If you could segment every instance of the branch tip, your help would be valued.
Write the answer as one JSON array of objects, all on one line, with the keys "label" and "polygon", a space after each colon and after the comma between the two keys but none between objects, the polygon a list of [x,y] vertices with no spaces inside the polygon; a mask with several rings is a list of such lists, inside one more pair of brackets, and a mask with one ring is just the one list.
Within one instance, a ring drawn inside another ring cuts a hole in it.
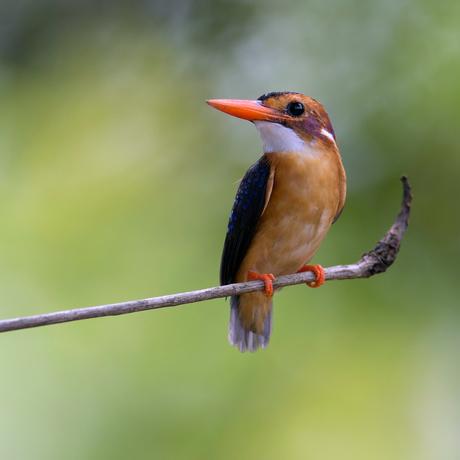
[{"label": "branch tip", "polygon": [[393,264],[400,249],[402,238],[409,224],[409,220],[412,202],[412,197],[410,184],[407,176],[405,174],[400,177],[403,184],[403,198],[400,211],[393,225],[384,236],[368,254],[364,254],[359,262],[365,269],[363,273],[363,277],[369,277],[375,274],[385,272],[387,268]]}]

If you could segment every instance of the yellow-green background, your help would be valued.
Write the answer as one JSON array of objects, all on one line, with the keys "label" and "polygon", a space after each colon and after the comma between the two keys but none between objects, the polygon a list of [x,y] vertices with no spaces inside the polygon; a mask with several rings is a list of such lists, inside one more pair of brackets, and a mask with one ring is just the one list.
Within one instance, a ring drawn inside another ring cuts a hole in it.
[{"label": "yellow-green background", "polygon": [[174,459],[455,460],[460,458],[460,283],[459,279],[460,115],[460,2],[427,0],[181,1],[2,0],[0,14],[0,319],[188,291],[217,285],[222,242],[238,180],[261,153],[260,138],[251,124],[214,111],[203,102],[210,98],[255,98],[266,92],[285,90],[304,92],[325,104],[334,125],[348,177],[348,197],[344,212],[330,232],[314,261],[327,266],[354,262],[382,236],[397,215],[401,198],[400,174],[407,173],[414,191],[413,214],[398,259],[388,272],[367,280],[332,282],[315,291],[302,286],[288,288],[275,297],[275,324],[270,347],[253,355],[241,354],[227,343],[228,304],[223,299],[175,308],[0,334],[0,455],[2,459]]}]

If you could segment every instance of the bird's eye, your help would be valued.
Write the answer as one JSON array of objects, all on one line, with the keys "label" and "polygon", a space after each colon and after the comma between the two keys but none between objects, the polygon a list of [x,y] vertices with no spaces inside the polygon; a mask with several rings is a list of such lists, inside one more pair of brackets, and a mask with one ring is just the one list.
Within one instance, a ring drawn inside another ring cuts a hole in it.
[{"label": "bird's eye", "polygon": [[287,112],[294,117],[299,117],[305,112],[305,108],[302,103],[298,102],[290,102],[286,108]]}]

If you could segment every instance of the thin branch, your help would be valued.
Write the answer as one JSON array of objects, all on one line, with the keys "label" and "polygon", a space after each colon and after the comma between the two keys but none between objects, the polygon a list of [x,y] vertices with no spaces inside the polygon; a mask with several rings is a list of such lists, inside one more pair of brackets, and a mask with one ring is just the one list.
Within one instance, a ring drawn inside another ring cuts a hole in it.
[{"label": "thin branch", "polygon": [[[0,332],[4,332],[105,316],[112,316],[197,302],[263,290],[265,286],[263,281],[259,280],[170,295],[112,304],[63,311],[27,317],[4,320],[0,321]],[[401,245],[401,240],[408,225],[412,199],[409,182],[404,174],[401,178],[403,185],[403,200],[400,212],[397,217],[395,222],[386,234],[368,254],[364,254],[358,262],[354,264],[336,266],[325,269],[325,279],[329,281],[349,279],[366,278],[378,273],[384,272],[394,261]],[[302,273],[278,277],[272,285],[276,288],[299,284],[315,280],[315,275],[311,272]]]}]

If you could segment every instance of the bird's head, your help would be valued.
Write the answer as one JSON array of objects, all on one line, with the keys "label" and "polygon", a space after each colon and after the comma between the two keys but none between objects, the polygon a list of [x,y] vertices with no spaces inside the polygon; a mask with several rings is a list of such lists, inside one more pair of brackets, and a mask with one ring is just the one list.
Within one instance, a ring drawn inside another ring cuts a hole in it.
[{"label": "bird's head", "polygon": [[310,150],[316,146],[337,149],[337,145],[334,130],[327,114],[322,105],[313,99],[303,94],[291,92],[271,92],[263,95],[256,100],[234,100],[230,99],[212,100],[206,101],[210,106],[229,114],[253,122],[260,133],[265,153]]}]

